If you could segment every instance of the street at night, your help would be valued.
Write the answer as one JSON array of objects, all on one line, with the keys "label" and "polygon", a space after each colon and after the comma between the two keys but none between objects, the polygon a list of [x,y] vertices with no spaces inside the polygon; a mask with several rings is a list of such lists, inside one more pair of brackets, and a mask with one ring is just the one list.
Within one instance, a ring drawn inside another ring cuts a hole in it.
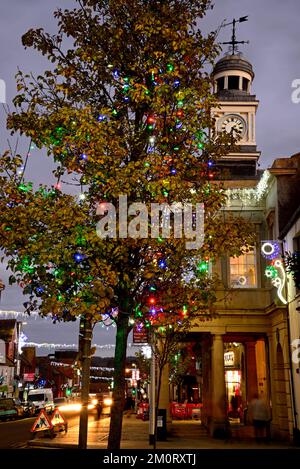
[{"label": "street at night", "polygon": [[0,449],[22,448],[26,447],[29,439],[30,441],[31,435],[30,430],[34,422],[34,418],[27,418],[23,419],[17,420],[12,421],[0,422]]}]

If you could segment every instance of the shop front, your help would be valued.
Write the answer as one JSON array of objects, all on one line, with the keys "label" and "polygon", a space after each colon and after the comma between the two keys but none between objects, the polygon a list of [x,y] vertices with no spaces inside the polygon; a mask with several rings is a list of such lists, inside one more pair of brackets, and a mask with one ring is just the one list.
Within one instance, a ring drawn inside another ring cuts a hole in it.
[{"label": "shop front", "polygon": [[227,414],[230,419],[235,419],[239,421],[243,421],[243,413],[246,402],[245,390],[246,384],[244,369],[244,347],[242,343],[224,343],[224,360],[225,380],[226,398]]}]

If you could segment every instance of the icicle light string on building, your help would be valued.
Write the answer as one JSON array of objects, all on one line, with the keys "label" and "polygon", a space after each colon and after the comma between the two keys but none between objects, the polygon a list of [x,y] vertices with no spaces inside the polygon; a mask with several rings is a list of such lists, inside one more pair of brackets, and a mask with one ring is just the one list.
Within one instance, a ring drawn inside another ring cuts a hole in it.
[{"label": "icicle light string on building", "polygon": [[[75,365],[71,364],[60,362],[51,361],[50,364],[51,366],[60,367],[69,367],[74,368],[74,366]],[[114,371],[114,368],[110,367],[104,367],[98,366],[100,367],[94,366],[90,367],[91,370],[110,371]]]},{"label": "icicle light string on building", "polygon": [[[64,344],[46,343],[26,342],[27,343],[23,346],[26,347],[35,347],[39,348],[58,349],[73,349],[77,350],[78,346],[79,345],[73,344]],[[111,349],[115,348],[115,344],[108,344],[102,345],[95,344],[91,345],[97,349]],[[135,344],[128,343],[127,347],[135,347]]]},{"label": "icicle light string on building", "polygon": [[[26,320],[32,319],[36,320],[39,319],[48,320],[53,320],[53,316],[49,314],[50,315],[44,316],[40,316],[38,312],[34,311],[29,314],[25,312],[21,312],[12,310],[0,310],[0,319],[6,318],[23,319],[28,319]],[[115,323],[110,320],[112,322],[109,322],[108,315],[105,315],[105,316],[103,320],[98,322],[97,324],[99,324],[101,328],[106,328],[106,330],[109,330],[109,326],[116,327]],[[74,318],[75,322],[79,320],[79,318]]]},{"label": "icicle light string on building", "polygon": [[231,205],[233,200],[240,200],[243,204],[248,206],[251,201],[255,205],[259,204],[265,195],[270,181],[270,174],[268,170],[265,170],[260,180],[255,188],[236,188],[226,189],[225,192],[227,196],[227,205]]},{"label": "icicle light string on building", "polygon": [[35,320],[38,319],[52,319],[50,318],[52,317],[48,316],[43,317],[39,316],[38,312],[31,312],[29,316],[29,314],[25,312],[21,312],[12,310],[0,310],[0,317],[9,318],[20,319],[18,318],[27,319],[34,318]]},{"label": "icicle light string on building", "polygon": [[113,377],[102,377],[94,376],[90,376],[90,379],[100,380],[107,381],[113,381]]}]

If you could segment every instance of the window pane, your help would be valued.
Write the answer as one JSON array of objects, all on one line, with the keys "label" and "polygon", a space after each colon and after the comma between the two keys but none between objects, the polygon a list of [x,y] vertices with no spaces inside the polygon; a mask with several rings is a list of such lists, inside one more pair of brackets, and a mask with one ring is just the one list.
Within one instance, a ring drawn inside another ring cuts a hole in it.
[{"label": "window pane", "polygon": [[246,253],[238,257],[230,258],[230,285],[235,288],[251,288],[256,287],[257,282],[256,277],[256,259],[255,252],[251,251],[253,252]]}]

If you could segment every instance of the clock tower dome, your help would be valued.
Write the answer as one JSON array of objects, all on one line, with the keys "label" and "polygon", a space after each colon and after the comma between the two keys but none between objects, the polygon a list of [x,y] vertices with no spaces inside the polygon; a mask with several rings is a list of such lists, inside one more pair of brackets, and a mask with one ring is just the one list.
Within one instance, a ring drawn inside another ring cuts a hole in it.
[{"label": "clock tower dome", "polygon": [[230,173],[230,179],[247,178],[252,179],[256,177],[256,168],[260,153],[257,149],[255,125],[256,113],[259,102],[251,92],[252,83],[254,78],[254,73],[251,63],[238,52],[233,54],[227,54],[218,61],[214,67],[212,75],[214,82],[214,92],[218,98],[219,106],[214,112],[214,116],[216,120],[216,131],[232,132],[234,136],[239,137],[235,151],[219,159],[218,164],[219,169],[224,173]]}]

